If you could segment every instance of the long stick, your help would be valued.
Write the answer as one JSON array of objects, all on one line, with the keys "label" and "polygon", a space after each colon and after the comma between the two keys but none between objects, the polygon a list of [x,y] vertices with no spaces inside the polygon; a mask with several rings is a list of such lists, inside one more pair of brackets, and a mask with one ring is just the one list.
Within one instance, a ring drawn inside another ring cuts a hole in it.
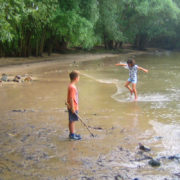
[{"label": "long stick", "polygon": [[93,138],[94,137],[95,137],[93,133],[92,133],[88,127],[84,122],[82,118],[76,113],[75,113],[78,117],[81,122],[87,129]]},{"label": "long stick", "polygon": [[[76,116],[78,117],[80,121],[87,129],[92,137],[95,137],[94,134],[93,134],[85,123],[83,119],[75,112]],[[69,105],[66,101],[65,104],[66,105],[69,107]]]}]

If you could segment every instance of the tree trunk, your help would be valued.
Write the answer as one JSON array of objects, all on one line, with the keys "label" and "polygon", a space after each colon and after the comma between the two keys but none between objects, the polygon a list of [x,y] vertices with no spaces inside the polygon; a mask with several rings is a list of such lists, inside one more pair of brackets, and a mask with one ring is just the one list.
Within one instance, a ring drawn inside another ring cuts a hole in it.
[{"label": "tree trunk", "polygon": [[2,43],[0,43],[0,57],[3,57],[3,50]]},{"label": "tree trunk", "polygon": [[52,37],[47,41],[48,45],[47,44],[48,52],[48,56],[50,56],[52,52],[53,46],[53,37]]},{"label": "tree trunk", "polygon": [[30,53],[30,52],[31,46],[30,48],[31,44],[30,46],[31,33],[28,33],[26,43],[26,57],[29,57]]},{"label": "tree trunk", "polygon": [[37,55],[42,56],[42,54],[44,49],[45,35],[46,35],[45,32],[44,30],[40,41],[39,48],[39,54]]},{"label": "tree trunk", "polygon": [[144,50],[147,42],[147,35],[145,34],[140,34],[136,35],[136,36],[134,44],[134,47],[140,50]]},{"label": "tree trunk", "polygon": [[60,50],[67,50],[68,44],[64,39],[63,37],[62,40],[59,45],[60,45]]},{"label": "tree trunk", "polygon": [[114,48],[117,49],[121,48],[122,49],[123,42],[122,41],[120,42],[115,42]]},{"label": "tree trunk", "polygon": [[39,40],[37,38],[36,42],[36,46],[35,55],[37,57],[39,53]]},{"label": "tree trunk", "polygon": [[108,49],[113,49],[113,40],[109,40],[111,41],[108,41]]}]

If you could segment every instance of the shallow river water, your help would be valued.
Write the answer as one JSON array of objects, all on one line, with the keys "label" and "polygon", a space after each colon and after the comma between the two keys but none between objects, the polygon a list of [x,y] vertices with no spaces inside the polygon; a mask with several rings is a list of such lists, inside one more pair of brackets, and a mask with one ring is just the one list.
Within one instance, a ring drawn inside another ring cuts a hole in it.
[{"label": "shallow river water", "polygon": [[[163,52],[150,55],[143,55],[135,57],[137,64],[149,70],[148,74],[139,71],[137,88],[139,98],[136,103],[124,85],[128,77],[128,70],[124,68],[113,65],[118,62],[125,62],[126,60],[119,57],[68,64],[60,64],[27,72],[34,76],[38,79],[29,83],[3,85],[0,90],[0,180],[66,180],[90,180],[133,179],[137,178],[140,180],[175,180],[180,178],[180,53]],[[68,138],[68,130],[67,126],[68,122],[66,109],[64,104],[66,97],[68,82],[68,72],[73,69],[78,69],[81,73],[80,81],[78,85],[80,100],[80,114],[95,136],[94,138],[90,136],[87,130],[80,122],[76,123],[76,130],[84,138],[80,141],[70,141]],[[161,166],[157,167],[151,167],[148,163],[148,157],[160,160]],[[151,152],[139,152],[138,143],[141,143],[151,148]]]}]

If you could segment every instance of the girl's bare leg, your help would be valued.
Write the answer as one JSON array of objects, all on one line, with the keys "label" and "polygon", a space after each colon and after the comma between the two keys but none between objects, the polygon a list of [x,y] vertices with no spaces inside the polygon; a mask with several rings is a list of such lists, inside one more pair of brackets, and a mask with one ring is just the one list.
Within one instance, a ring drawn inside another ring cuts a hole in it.
[{"label": "girl's bare leg", "polygon": [[129,86],[131,82],[127,81],[125,85],[126,88],[128,88],[132,96],[133,92],[133,88],[132,90],[130,86]]},{"label": "girl's bare leg", "polygon": [[136,101],[138,99],[136,87],[136,84],[133,83],[132,86],[132,90],[134,94],[135,98]]}]

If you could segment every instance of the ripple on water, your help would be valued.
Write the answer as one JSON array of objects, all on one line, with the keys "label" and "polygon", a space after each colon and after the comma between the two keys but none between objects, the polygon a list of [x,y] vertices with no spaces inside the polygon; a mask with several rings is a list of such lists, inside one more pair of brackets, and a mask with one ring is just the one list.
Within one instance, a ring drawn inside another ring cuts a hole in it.
[{"label": "ripple on water", "polygon": [[176,124],[166,124],[151,120],[150,123],[153,127],[154,131],[156,132],[157,136],[162,136],[162,144],[164,148],[164,152],[162,152],[169,155],[176,154],[180,154],[180,126],[179,126]]},{"label": "ripple on water", "polygon": [[[139,94],[138,98],[138,102],[163,102],[162,106],[163,104],[164,106],[164,102],[168,102],[172,101],[171,97],[169,97],[169,96],[157,93],[155,94],[143,94],[145,95]],[[129,93],[122,93],[122,90],[120,93],[120,91],[118,92],[112,96],[116,101],[121,102],[125,102],[134,101],[134,97],[129,95]]]}]

